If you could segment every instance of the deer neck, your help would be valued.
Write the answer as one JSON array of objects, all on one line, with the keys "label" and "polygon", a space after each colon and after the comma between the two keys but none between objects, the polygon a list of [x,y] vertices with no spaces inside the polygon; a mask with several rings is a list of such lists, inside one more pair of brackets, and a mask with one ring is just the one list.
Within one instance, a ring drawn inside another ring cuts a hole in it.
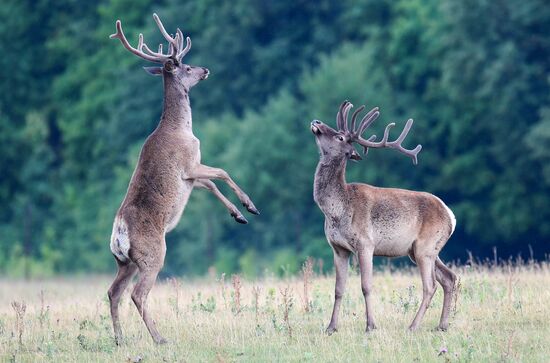
[{"label": "deer neck", "polygon": [[329,158],[322,155],[316,170],[314,182],[314,200],[325,214],[330,214],[330,211],[336,206],[343,203],[345,200],[346,187],[345,174],[346,165],[347,161],[345,157],[339,158]]},{"label": "deer neck", "polygon": [[159,127],[162,128],[169,129],[172,131],[188,131],[192,132],[192,116],[188,91],[176,78],[170,75],[166,75],[163,77],[164,83],[164,93],[163,110]]}]

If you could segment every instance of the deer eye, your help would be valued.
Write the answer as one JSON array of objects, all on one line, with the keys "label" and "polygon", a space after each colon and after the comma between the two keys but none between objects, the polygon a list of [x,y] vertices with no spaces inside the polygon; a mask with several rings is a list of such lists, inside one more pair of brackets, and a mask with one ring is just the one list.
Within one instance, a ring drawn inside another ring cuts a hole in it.
[{"label": "deer eye", "polygon": [[337,139],[340,141],[344,141],[344,137],[339,135],[338,134]]},{"label": "deer eye", "polygon": [[191,68],[192,67],[188,66],[187,65],[186,70],[189,74],[191,72]]}]

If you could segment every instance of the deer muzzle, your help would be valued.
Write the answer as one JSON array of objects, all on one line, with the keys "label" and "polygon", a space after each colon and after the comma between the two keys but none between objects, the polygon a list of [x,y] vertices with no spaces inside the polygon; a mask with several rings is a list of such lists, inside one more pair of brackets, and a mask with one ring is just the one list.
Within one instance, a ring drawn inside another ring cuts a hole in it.
[{"label": "deer muzzle", "polygon": [[201,77],[202,80],[204,80],[208,78],[210,71],[206,68],[203,67],[202,69],[204,70],[204,74]]},{"label": "deer muzzle", "polygon": [[322,123],[318,120],[315,120],[311,122],[311,130],[313,134],[318,135],[322,133],[319,127]]}]

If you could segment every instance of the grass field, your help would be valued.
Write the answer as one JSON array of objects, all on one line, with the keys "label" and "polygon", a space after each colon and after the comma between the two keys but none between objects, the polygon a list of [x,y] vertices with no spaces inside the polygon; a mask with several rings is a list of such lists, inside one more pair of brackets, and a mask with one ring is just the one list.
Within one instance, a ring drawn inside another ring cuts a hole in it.
[{"label": "grass field", "polygon": [[493,267],[484,266],[454,267],[461,279],[456,306],[452,314],[449,332],[435,331],[442,305],[442,288],[438,289],[419,332],[411,333],[406,330],[419,305],[421,294],[420,278],[416,269],[388,270],[376,271],[374,283],[374,308],[378,329],[366,336],[363,300],[357,273],[351,272],[342,308],[339,331],[330,337],[323,333],[331,314],[334,276],[312,276],[308,285],[308,298],[306,303],[303,275],[288,279],[267,278],[256,281],[214,278],[197,280],[165,280],[159,282],[150,295],[149,306],[160,330],[170,342],[164,346],[155,346],[126,292],[121,304],[121,318],[125,339],[119,348],[114,343],[106,293],[112,277],[59,279],[36,281],[0,280],[0,361],[31,362],[43,361],[68,362],[108,361],[113,362],[259,362],[270,361],[293,362],[499,362],[550,362],[550,263]]}]

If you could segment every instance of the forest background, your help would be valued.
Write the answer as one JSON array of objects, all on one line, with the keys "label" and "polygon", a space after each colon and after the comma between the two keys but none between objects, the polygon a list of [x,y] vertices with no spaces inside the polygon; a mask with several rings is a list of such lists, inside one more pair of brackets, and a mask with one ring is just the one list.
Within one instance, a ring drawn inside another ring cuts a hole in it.
[{"label": "forest background", "polygon": [[[224,208],[209,192],[195,190],[176,230],[167,236],[168,251],[164,275],[202,275],[210,269],[253,277],[268,271],[278,274],[293,274],[308,255],[324,261],[325,270],[332,267],[332,253],[323,234],[323,216],[312,199],[313,176],[319,155],[308,125],[313,118],[333,124],[338,106],[346,98],[356,105],[381,106],[381,116],[373,130],[379,134],[385,124],[395,120],[400,128],[409,117],[416,119],[406,146],[423,145],[416,168],[408,158],[390,150],[372,150],[364,161],[348,165],[347,179],[382,186],[424,190],[440,196],[457,215],[457,229],[443,252],[444,259],[466,261],[469,252],[481,259],[521,256],[543,260],[550,251],[550,7],[545,0],[419,0],[261,1],[165,0],[55,1],[5,0],[0,8],[0,170],[0,273],[7,276],[44,276],[73,273],[107,273],[116,268],[108,246],[113,218],[122,200],[144,140],[156,128],[162,108],[162,82],[140,69],[148,64],[125,51],[118,41],[108,39],[117,18],[122,20],[127,37],[135,44],[140,31],[150,45],[162,41],[151,15],[157,11],[169,31],[179,26],[194,42],[185,62],[210,68],[212,76],[191,91],[195,134],[200,138],[203,163],[225,168],[251,197],[262,213],[245,226],[236,224]],[[219,183],[223,192],[235,202],[232,192]]]}]

